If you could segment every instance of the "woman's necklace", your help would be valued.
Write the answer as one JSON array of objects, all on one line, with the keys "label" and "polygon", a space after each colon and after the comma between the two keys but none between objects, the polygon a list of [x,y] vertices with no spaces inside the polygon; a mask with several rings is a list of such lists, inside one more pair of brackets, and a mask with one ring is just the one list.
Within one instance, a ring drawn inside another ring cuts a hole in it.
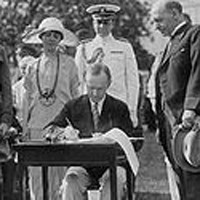
[{"label": "woman's necklace", "polygon": [[59,54],[57,54],[57,61],[56,74],[52,90],[51,88],[46,88],[42,89],[39,76],[39,71],[41,59],[41,57],[38,61],[36,72],[36,81],[39,93],[39,100],[41,104],[47,107],[53,105],[56,100],[55,90],[57,85],[59,72],[60,67],[60,63]]}]

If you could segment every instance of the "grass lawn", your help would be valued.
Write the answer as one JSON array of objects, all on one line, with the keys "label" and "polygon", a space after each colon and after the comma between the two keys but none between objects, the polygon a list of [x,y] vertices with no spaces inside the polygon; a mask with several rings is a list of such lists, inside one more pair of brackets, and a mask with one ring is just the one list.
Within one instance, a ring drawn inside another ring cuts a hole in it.
[{"label": "grass lawn", "polygon": [[136,193],[136,197],[135,200],[170,200],[170,198],[169,194],[160,194],[156,193],[158,194],[152,193],[138,193],[137,195]]},{"label": "grass lawn", "polygon": [[140,163],[140,167],[138,175],[136,181],[136,200],[170,200],[168,183],[167,178],[166,170],[161,146],[158,145],[155,140],[154,133],[146,132],[145,135],[145,142],[143,147],[141,150],[138,154]]}]

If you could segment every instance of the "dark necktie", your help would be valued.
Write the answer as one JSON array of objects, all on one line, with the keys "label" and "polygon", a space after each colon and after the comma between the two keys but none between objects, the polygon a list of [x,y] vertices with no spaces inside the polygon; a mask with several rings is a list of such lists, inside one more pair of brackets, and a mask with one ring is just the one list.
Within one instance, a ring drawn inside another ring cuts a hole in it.
[{"label": "dark necktie", "polygon": [[99,118],[98,103],[94,103],[92,109],[93,118],[94,126],[94,130],[97,131],[98,131]]}]

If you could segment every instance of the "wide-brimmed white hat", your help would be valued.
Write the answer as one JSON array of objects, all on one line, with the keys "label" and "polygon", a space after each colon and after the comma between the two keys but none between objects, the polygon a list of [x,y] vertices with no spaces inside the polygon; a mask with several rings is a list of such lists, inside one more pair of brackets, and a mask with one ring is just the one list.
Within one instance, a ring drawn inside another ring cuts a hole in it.
[{"label": "wide-brimmed white hat", "polygon": [[41,38],[42,34],[48,31],[55,31],[59,32],[62,36],[62,40],[64,37],[65,33],[65,29],[61,21],[58,19],[54,17],[47,17],[49,18],[45,18],[40,24],[38,28],[39,32],[40,30],[39,38]]}]

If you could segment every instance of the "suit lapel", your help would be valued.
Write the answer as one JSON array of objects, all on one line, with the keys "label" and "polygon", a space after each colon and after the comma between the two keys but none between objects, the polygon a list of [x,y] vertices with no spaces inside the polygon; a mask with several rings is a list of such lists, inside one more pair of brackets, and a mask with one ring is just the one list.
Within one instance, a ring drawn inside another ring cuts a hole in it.
[{"label": "suit lapel", "polygon": [[[175,35],[171,40],[172,41],[168,43],[168,45],[170,44],[169,50],[167,50],[167,44],[165,50],[163,54],[163,56],[161,60],[160,66],[163,66],[172,55],[176,53],[180,49],[182,45],[181,41],[182,39],[185,35],[187,31],[190,27],[190,25],[189,24],[185,24],[184,26],[180,28]],[[167,51],[169,52],[166,52]]]},{"label": "suit lapel", "polygon": [[170,53],[170,47],[171,49],[170,45],[171,47],[171,43],[169,40],[166,46],[162,55],[161,62],[161,64],[163,64],[167,61],[171,54]]}]

